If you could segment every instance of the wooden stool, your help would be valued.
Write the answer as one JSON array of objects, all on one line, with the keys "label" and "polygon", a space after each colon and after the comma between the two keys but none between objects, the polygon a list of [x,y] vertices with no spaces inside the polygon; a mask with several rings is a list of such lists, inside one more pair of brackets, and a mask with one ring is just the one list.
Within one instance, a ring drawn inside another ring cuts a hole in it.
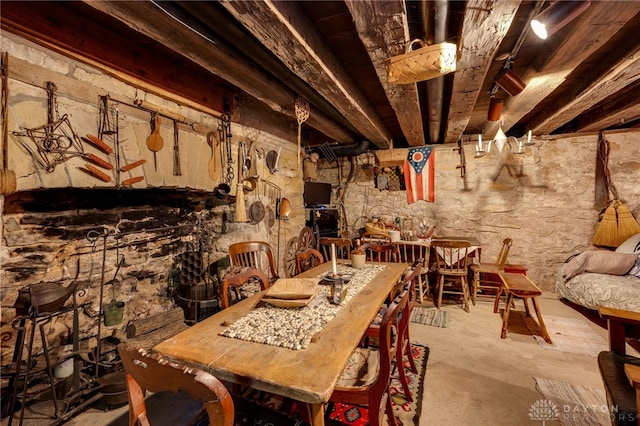
[{"label": "wooden stool", "polygon": [[543,321],[542,315],[538,306],[536,297],[541,295],[542,291],[526,276],[521,274],[505,272],[500,272],[499,274],[504,286],[503,289],[507,296],[506,304],[503,316],[503,321],[502,325],[501,338],[506,338],[510,308],[514,297],[522,298],[524,303],[525,309],[527,316],[532,317],[528,306],[527,299],[531,299],[533,307],[537,316],[538,324],[542,331],[544,340],[548,343],[553,344]]}]

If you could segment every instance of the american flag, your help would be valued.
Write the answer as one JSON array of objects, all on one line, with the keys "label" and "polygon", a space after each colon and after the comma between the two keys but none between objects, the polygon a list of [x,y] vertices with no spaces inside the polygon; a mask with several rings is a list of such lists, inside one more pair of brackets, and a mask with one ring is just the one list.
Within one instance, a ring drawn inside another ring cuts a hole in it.
[{"label": "american flag", "polygon": [[411,204],[419,200],[424,200],[431,202],[435,202],[435,186],[434,182],[435,168],[435,153],[431,147],[409,148],[407,158],[404,163],[404,177],[408,203]]}]

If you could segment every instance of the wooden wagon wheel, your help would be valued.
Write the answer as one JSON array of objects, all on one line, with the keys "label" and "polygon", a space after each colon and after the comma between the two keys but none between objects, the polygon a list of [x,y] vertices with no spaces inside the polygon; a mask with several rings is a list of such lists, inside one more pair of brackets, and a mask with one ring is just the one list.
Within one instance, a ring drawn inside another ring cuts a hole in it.
[{"label": "wooden wagon wheel", "polygon": [[311,228],[307,227],[303,227],[298,237],[298,251],[305,251],[312,248],[316,249],[316,239]]},{"label": "wooden wagon wheel", "polygon": [[285,255],[285,271],[286,277],[292,277],[296,275],[296,258],[295,256],[298,249],[299,244],[298,243],[299,237],[293,236],[287,243]]}]

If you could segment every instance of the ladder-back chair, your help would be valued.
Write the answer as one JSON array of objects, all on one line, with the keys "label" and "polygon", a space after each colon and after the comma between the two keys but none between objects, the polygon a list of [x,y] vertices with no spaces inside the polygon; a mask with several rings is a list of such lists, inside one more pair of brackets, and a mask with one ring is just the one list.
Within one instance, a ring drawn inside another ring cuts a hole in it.
[{"label": "ladder-back chair", "polygon": [[267,289],[270,285],[269,279],[266,274],[257,268],[245,267],[231,269],[225,276],[222,281],[220,298],[221,300],[221,309],[227,309],[231,304],[231,289],[233,289],[235,297],[234,303],[243,298],[241,288],[249,284],[259,284],[259,290],[255,288],[254,292]]},{"label": "ladder-back chair", "polygon": [[497,293],[496,297],[499,298],[501,291],[502,283],[498,275],[500,271],[501,273],[504,269],[510,248],[513,242],[511,238],[505,238],[502,243],[502,246],[499,252],[495,263],[483,263],[471,264],[470,267],[473,272],[472,293],[472,301],[473,305],[476,305],[477,294],[479,289],[489,289],[493,290]]},{"label": "ladder-back chair", "polygon": [[350,259],[353,246],[352,241],[348,238],[321,237],[319,240],[319,249],[323,255],[324,259],[331,259],[331,244],[334,244],[336,248],[336,255],[337,259]]},{"label": "ladder-back chair", "polygon": [[423,304],[425,296],[426,298],[429,294],[429,286],[427,274],[428,270],[426,263],[429,261],[430,255],[430,244],[419,242],[401,241],[392,243],[398,248],[399,256],[399,261],[405,263],[412,263],[419,259],[422,259],[421,272],[419,276],[416,288],[418,297],[418,302]]},{"label": "ladder-back chair", "polygon": [[271,284],[275,282],[279,277],[276,267],[275,259],[271,245],[269,243],[261,241],[238,242],[229,246],[229,252],[230,262],[232,267],[253,267],[261,270],[267,275]]},{"label": "ladder-back chair", "polygon": [[[469,312],[469,303],[470,295],[468,283],[468,261],[469,249],[471,245],[469,241],[461,240],[434,240],[431,244],[436,253],[436,259],[438,281],[437,285],[438,295],[436,307],[441,307],[443,293],[454,294],[462,294],[463,298],[463,306],[465,311]],[[444,289],[446,283],[454,284],[457,280],[460,284],[461,292],[456,290],[452,285],[448,291]]]}]

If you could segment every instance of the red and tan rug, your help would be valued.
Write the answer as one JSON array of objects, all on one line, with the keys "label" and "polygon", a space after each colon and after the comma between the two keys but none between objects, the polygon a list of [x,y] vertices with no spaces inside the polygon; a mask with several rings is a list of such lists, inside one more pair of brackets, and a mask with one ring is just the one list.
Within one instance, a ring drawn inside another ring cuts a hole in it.
[{"label": "red and tan rug", "polygon": [[[408,401],[401,384],[397,378],[392,378],[391,388],[390,390],[392,403],[398,426],[405,425],[418,425],[420,417],[424,387],[424,379],[429,352],[429,348],[425,346],[412,343],[412,352],[418,371],[417,373],[410,372],[408,358],[404,361],[410,388],[413,398],[413,402]],[[330,425],[343,425],[364,426],[369,424],[368,410],[364,407],[355,406],[343,404],[334,404],[329,414]]]}]

